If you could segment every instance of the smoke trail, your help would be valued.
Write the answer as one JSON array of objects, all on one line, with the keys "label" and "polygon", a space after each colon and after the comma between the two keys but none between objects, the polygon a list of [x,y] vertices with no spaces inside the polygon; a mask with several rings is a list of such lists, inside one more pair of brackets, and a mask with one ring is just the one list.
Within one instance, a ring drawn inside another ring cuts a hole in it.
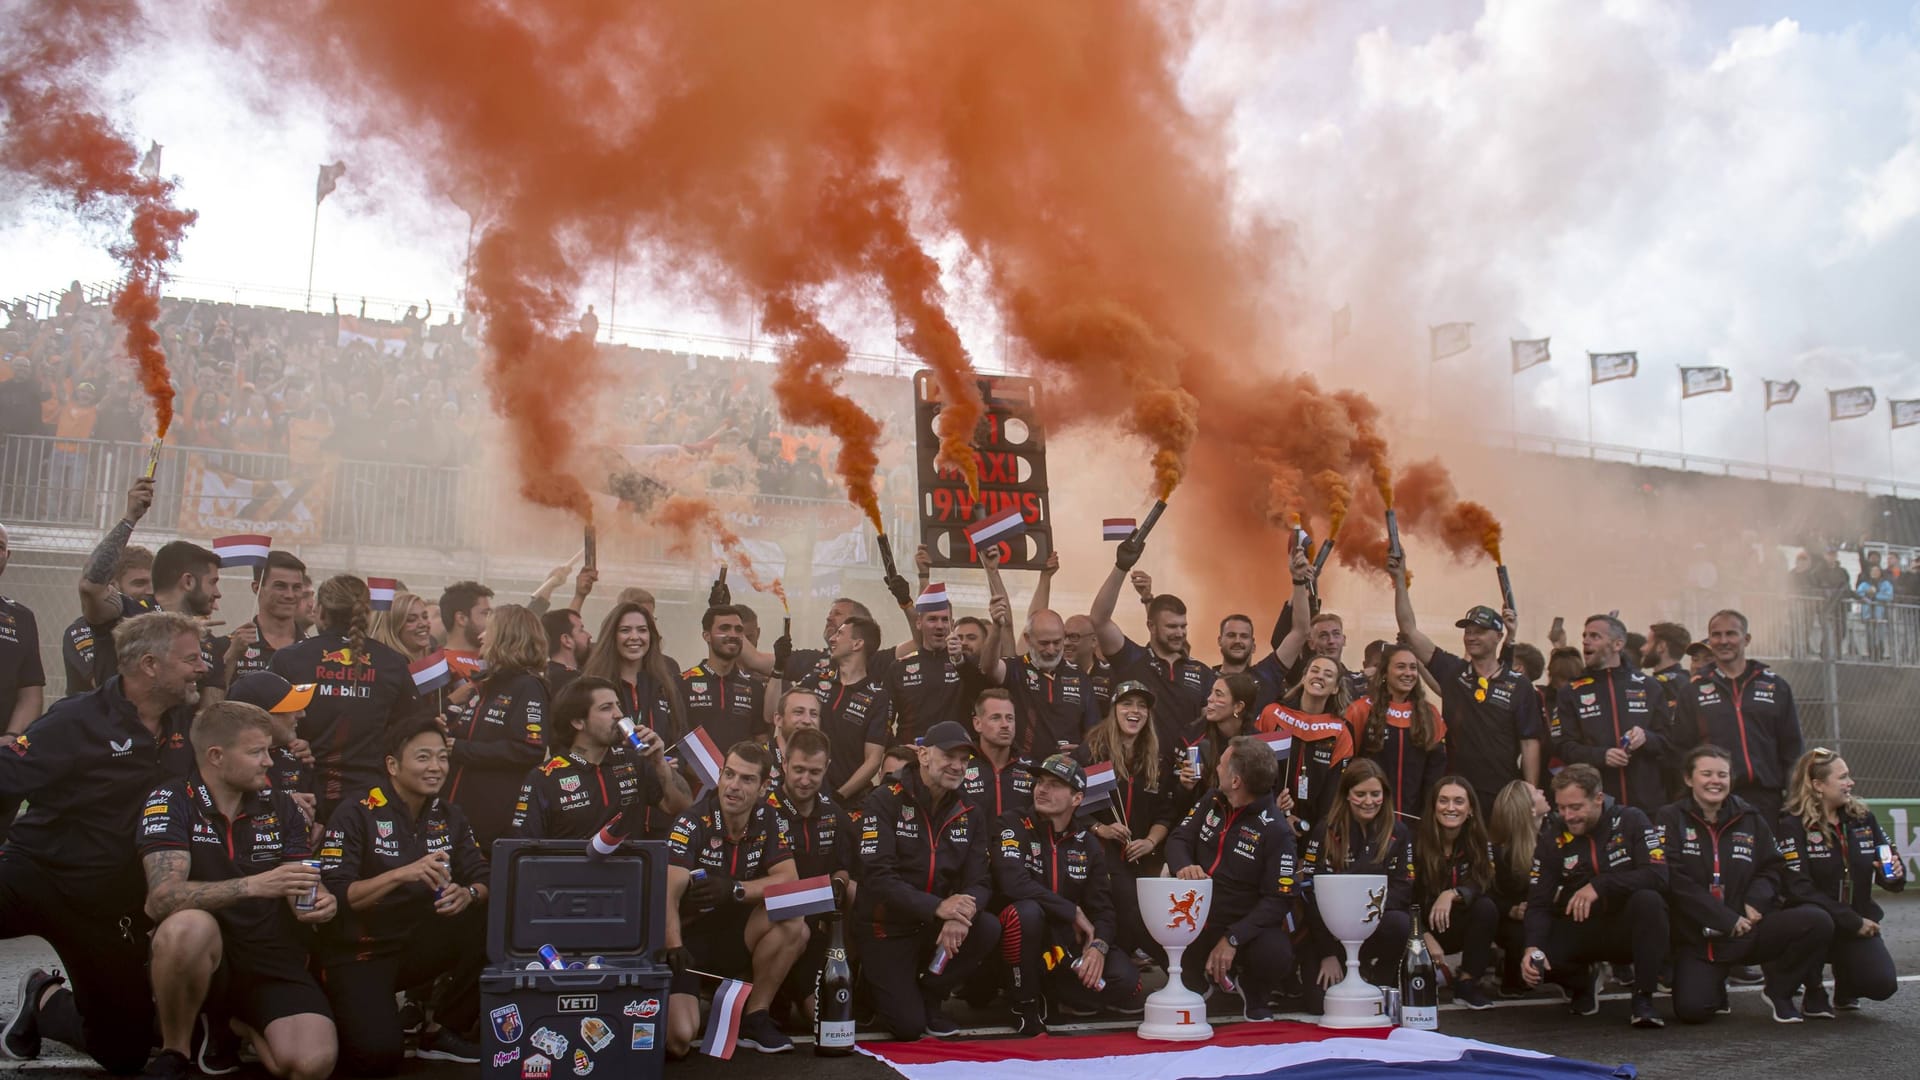
[{"label": "smoke trail", "polygon": [[874,479],[878,461],[876,445],[881,430],[877,421],[837,388],[828,373],[844,365],[848,355],[847,345],[822,325],[816,312],[786,292],[769,296],[763,309],[762,324],[769,332],[787,337],[773,387],[785,417],[795,423],[825,427],[841,442],[835,466],[847,486],[849,500],[862,509],[878,533],[884,531]]},{"label": "smoke trail", "polygon": [[159,286],[196,214],[172,205],[175,183],[168,178],[140,176],[138,149],[99,111],[92,100],[93,64],[113,46],[124,44],[138,23],[138,8],[131,0],[84,0],[80,2],[34,4],[23,18],[9,20],[9,43],[0,59],[0,167],[49,193],[83,217],[116,224],[130,216],[128,234],[108,251],[126,270],[126,279],[111,308],[125,329],[126,352],[138,365],[142,387],[152,405],[158,434],[164,437],[172,421],[174,390],[156,324],[159,314]]},{"label": "smoke trail", "polygon": [[676,533],[669,547],[669,554],[684,556],[693,554],[693,543],[696,533],[703,531],[722,548],[732,563],[755,591],[775,595],[786,609],[788,597],[782,580],[778,577],[767,579],[762,576],[740,537],[729,527],[716,507],[704,498],[675,494],[661,504],[652,520]]}]

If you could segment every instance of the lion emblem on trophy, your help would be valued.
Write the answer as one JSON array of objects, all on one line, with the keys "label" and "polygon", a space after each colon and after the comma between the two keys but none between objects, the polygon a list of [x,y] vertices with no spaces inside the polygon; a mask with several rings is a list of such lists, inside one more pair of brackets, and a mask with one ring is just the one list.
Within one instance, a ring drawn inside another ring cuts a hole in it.
[{"label": "lion emblem on trophy", "polygon": [[1368,890],[1367,896],[1368,900],[1366,912],[1362,920],[1363,924],[1373,924],[1381,918],[1385,896],[1387,891],[1384,886],[1377,890]]},{"label": "lion emblem on trophy", "polygon": [[1169,893],[1169,913],[1171,921],[1165,925],[1169,928],[1178,927],[1184,922],[1188,928],[1197,932],[1199,928],[1196,919],[1196,909],[1200,899],[1198,892],[1190,889],[1183,898],[1177,897],[1173,894]]}]

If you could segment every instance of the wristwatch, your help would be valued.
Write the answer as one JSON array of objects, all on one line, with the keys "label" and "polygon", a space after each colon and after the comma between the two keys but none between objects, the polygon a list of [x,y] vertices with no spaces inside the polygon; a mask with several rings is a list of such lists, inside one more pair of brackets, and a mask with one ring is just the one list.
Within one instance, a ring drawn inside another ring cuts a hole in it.
[{"label": "wristwatch", "polygon": [[732,898],[737,903],[745,901],[747,896],[746,888],[743,882],[735,881],[732,888]]},{"label": "wristwatch", "polygon": [[1107,955],[1109,950],[1109,944],[1101,939],[1096,938],[1089,941],[1089,947],[1100,953],[1103,956]]},{"label": "wristwatch", "polygon": [[470,884],[467,888],[471,898],[474,902],[478,902],[480,899],[477,886]]},{"label": "wristwatch", "polygon": [[1237,949],[1241,947],[1241,943],[1236,934],[1230,932],[1225,935],[1225,940],[1230,947]]}]

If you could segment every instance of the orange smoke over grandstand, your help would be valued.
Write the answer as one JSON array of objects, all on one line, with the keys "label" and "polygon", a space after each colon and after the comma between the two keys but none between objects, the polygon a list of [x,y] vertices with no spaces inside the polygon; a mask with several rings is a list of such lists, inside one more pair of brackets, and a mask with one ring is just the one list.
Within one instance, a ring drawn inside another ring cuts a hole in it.
[{"label": "orange smoke over grandstand", "polygon": [[651,520],[673,532],[675,537],[669,548],[671,554],[683,557],[694,553],[693,540],[701,533],[720,546],[754,591],[775,595],[785,609],[788,605],[787,593],[780,578],[766,579],[760,572],[738,534],[730,528],[716,506],[704,498],[674,494],[659,506]]},{"label": "orange smoke over grandstand", "polygon": [[92,97],[93,65],[110,48],[124,45],[139,20],[134,0],[86,0],[82,2],[33,4],[8,24],[8,44],[0,58],[0,168],[24,178],[24,188],[44,191],[83,216],[115,227],[130,219],[127,235],[108,249],[127,274],[112,308],[124,328],[127,353],[139,367],[141,384],[152,405],[157,434],[164,436],[171,424],[175,391],[156,327],[161,281],[196,213],[173,206],[174,182],[158,176],[158,164],[145,176],[136,146],[97,109]]}]

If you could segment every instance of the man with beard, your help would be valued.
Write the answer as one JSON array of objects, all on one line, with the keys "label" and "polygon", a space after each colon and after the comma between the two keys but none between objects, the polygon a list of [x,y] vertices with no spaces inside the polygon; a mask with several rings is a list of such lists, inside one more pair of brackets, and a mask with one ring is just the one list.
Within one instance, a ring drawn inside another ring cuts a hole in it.
[{"label": "man with beard", "polygon": [[[854,845],[857,841],[849,814],[824,788],[831,746],[817,727],[817,717],[815,726],[793,729],[782,743],[784,767],[767,795],[767,805],[785,818],[799,881],[830,875],[840,896],[840,908],[846,911],[856,889],[852,879]],[[814,1019],[816,981],[827,951],[828,936],[822,919],[810,916],[808,945],[785,979],[783,996],[799,1003],[809,1027]],[[812,699],[802,692],[797,698]]]},{"label": "man with beard", "polygon": [[[777,639],[771,652],[762,652],[754,648],[743,649],[740,662],[750,673],[763,677],[780,679],[783,686],[800,681],[827,667],[831,643],[837,630],[847,619],[857,616],[872,621],[872,615],[867,606],[851,598],[841,597],[834,600],[828,609],[824,620],[822,640],[829,646],[825,649],[793,650],[790,636],[784,635]],[[876,651],[876,660],[885,663],[886,654]]]},{"label": "man with beard", "polygon": [[1678,750],[1671,738],[1671,713],[1665,693],[1654,680],[1623,663],[1626,634],[1624,625],[1612,615],[1594,615],[1584,625],[1581,648],[1586,667],[1583,677],[1562,688],[1549,726],[1556,756],[1563,762],[1588,764],[1599,770],[1605,794],[1620,804],[1633,806],[1651,817],[1666,801],[1662,769]]},{"label": "man with beard", "polygon": [[885,677],[896,715],[896,735],[901,741],[911,740],[933,724],[945,720],[961,720],[981,682],[977,668],[964,662],[955,664],[953,644],[970,656],[979,654],[985,641],[977,642],[968,650],[969,628],[955,626],[951,604],[942,586],[939,592],[925,591],[915,605],[914,638],[891,651],[891,662],[886,665]]},{"label": "man with beard", "polygon": [[880,629],[873,620],[854,614],[839,624],[829,640],[828,668],[819,668],[795,685],[813,693],[820,703],[821,726],[833,746],[827,784],[844,802],[858,798],[868,789],[890,738],[892,707],[883,679],[871,673],[870,662],[880,651]]},{"label": "man with beard", "polygon": [[[66,675],[66,692],[68,696],[92,690],[96,685],[93,678],[97,651],[94,631],[86,615],[82,614],[65,629],[62,645],[62,657]],[[153,551],[139,545],[128,545],[123,548],[110,577],[110,586],[124,597],[130,598],[144,610],[153,610]]]},{"label": "man with beard", "polygon": [[1661,685],[1671,703],[1677,699],[1681,690],[1691,677],[1687,664],[1688,649],[1693,640],[1688,630],[1680,624],[1669,622],[1661,622],[1650,625],[1641,665],[1642,669]]},{"label": "man with beard", "polygon": [[1144,551],[1144,544],[1132,538],[1118,545],[1115,565],[1093,601],[1091,614],[1100,650],[1110,660],[1116,680],[1142,682],[1153,694],[1156,702],[1155,721],[1162,746],[1189,746],[1205,732],[1201,714],[1216,677],[1212,669],[1189,654],[1187,608],[1183,601],[1171,594],[1157,594],[1147,604],[1148,643],[1145,647],[1130,640],[1112,618],[1122,585]]},{"label": "man with beard", "polygon": [[[1037,747],[1046,754],[1070,751],[1101,718],[1089,676],[1067,662],[1067,623],[1055,612],[1043,608],[1028,615],[1026,636],[1031,650],[1019,656],[995,656],[984,652],[979,658],[979,669],[991,683],[1007,689],[1011,714],[1019,726],[1014,743],[1022,755],[1033,755]],[[990,589],[990,610],[995,623],[995,641],[1009,646],[1014,641],[1010,602],[998,566],[997,550],[989,550],[983,558]]]},{"label": "man with beard", "polygon": [[241,676],[269,670],[274,652],[289,647],[299,640],[296,625],[296,617],[304,589],[303,580],[307,572],[304,563],[289,552],[274,550],[269,553],[267,561],[259,576],[252,584],[257,604],[257,614],[250,624],[253,637],[237,654],[229,653],[227,659],[227,684]]},{"label": "man with beard", "polygon": [[[128,494],[126,516],[99,542],[83,569],[79,585],[82,612],[91,630],[94,650],[93,685],[102,686],[120,670],[112,631],[123,620],[155,609],[181,613],[204,623],[217,609],[220,596],[218,558],[211,551],[180,539],[165,545],[156,553],[153,568],[155,600],[150,604],[119,593],[111,583],[110,573],[118,563],[133,529],[151,507],[154,495],[153,480],[143,477],[135,480]],[[198,689],[208,703],[220,697],[222,661],[211,640],[203,640],[202,649],[206,664]],[[252,632],[243,627],[234,638],[244,643]]]},{"label": "man with beard", "polygon": [[991,688],[982,692],[976,702],[973,718],[975,746],[960,788],[961,798],[979,811],[985,821],[997,821],[1004,813],[1024,811],[1030,806],[1034,779],[1030,770],[1031,760],[1016,751],[1016,712],[1009,690]]},{"label": "man with beard", "polygon": [[638,821],[638,809],[649,806],[670,817],[690,806],[693,797],[678,772],[665,762],[665,746],[659,735],[644,727],[636,730],[648,749],[641,755],[632,754],[618,726],[622,716],[619,694],[610,682],[589,676],[576,679],[555,696],[545,734],[552,757],[527,772],[511,821],[509,836],[540,839],[585,839],[593,836],[617,813]]},{"label": "man with beard", "polygon": [[551,646],[545,674],[551,690],[556,693],[577,676],[591,651],[592,635],[577,610],[570,608],[549,610],[541,616],[543,629]]},{"label": "man with beard", "polygon": [[24,978],[16,1012],[0,1034],[7,1055],[19,1061],[37,1058],[43,1037],[85,1050],[110,1074],[131,1075],[148,1060],[154,1010],[142,972],[147,960],[145,889],[134,847],[142,807],[156,786],[192,767],[187,733],[206,668],[197,621],[176,612],[153,612],[120,621],[115,628],[117,672],[98,689],[60,701],[0,756],[0,798],[29,801],[13,824],[0,865],[0,937],[44,937],[59,956],[67,977],[32,968]]},{"label": "man with beard", "polygon": [[726,747],[741,741],[763,737],[768,729],[764,714],[765,682],[748,674],[739,663],[745,644],[745,622],[736,608],[727,605],[709,607],[702,617],[702,636],[708,647],[705,659],[680,675],[680,682],[689,730],[704,727],[717,746]]},{"label": "man with beard", "polygon": [[1085,677],[1092,692],[1094,709],[1097,716],[1104,716],[1112,704],[1112,689],[1115,683],[1111,664],[1099,654],[1098,635],[1091,617],[1087,615],[1073,615],[1064,619],[1064,627],[1067,663],[1072,669]]},{"label": "man with beard", "polygon": [[1467,777],[1484,807],[1493,805],[1502,787],[1519,778],[1538,788],[1542,775],[1542,742],[1546,735],[1539,695],[1523,675],[1501,663],[1498,655],[1506,623],[1500,614],[1485,606],[1476,606],[1455,624],[1463,633],[1464,659],[1440,648],[1419,629],[1406,583],[1404,558],[1390,556],[1388,566],[1394,581],[1396,618],[1400,632],[1440,686],[1451,769]]},{"label": "man with beard", "polygon": [[786,690],[777,696],[769,741],[769,747],[774,756],[771,778],[776,784],[781,778],[786,749],[794,734],[803,728],[820,729],[821,715],[821,700],[805,687],[796,686]]}]

